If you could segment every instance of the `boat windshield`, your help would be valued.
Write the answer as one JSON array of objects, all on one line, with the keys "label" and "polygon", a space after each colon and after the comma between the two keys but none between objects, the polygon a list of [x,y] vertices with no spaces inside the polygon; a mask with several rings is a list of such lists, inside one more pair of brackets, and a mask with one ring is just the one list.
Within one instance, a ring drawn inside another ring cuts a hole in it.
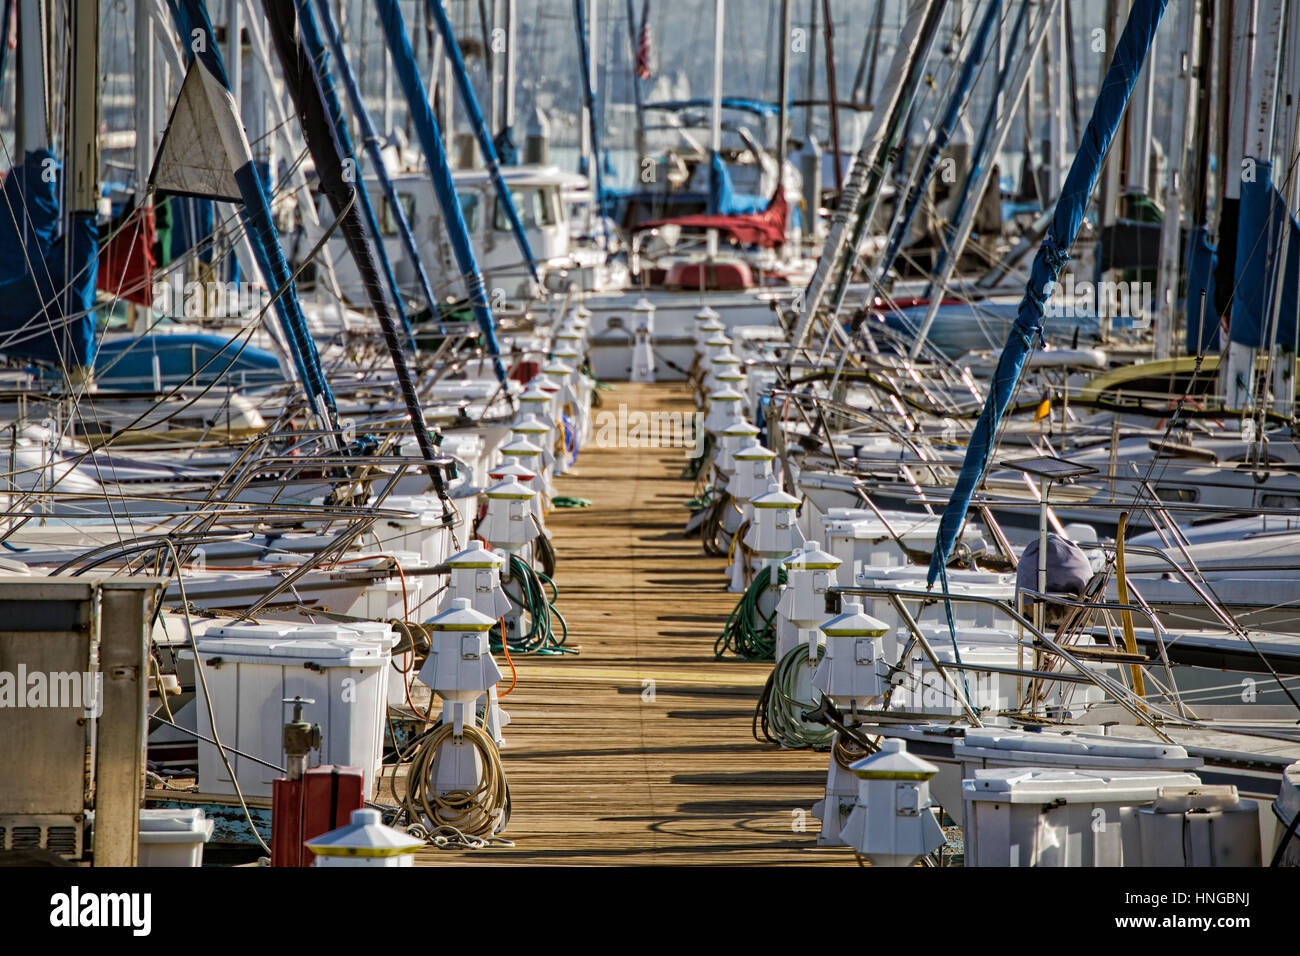
[{"label": "boat windshield", "polygon": [[[559,220],[559,207],[558,196],[555,190],[544,187],[513,187],[511,192],[519,217],[525,228],[536,228],[556,225]],[[508,231],[510,227],[509,217],[503,205],[497,201],[494,216],[494,228],[499,231]]]}]

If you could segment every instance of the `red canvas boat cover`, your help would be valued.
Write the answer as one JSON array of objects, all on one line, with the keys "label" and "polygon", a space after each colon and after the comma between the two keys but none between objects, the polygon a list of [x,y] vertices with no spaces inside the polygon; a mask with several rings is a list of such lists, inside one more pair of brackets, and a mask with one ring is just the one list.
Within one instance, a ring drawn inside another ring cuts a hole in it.
[{"label": "red canvas boat cover", "polygon": [[701,230],[715,229],[730,236],[734,242],[744,245],[756,245],[766,248],[778,248],[784,243],[789,209],[783,186],[778,186],[777,191],[763,212],[748,214],[699,214],[642,222],[633,229],[637,232],[668,225]]},{"label": "red canvas boat cover", "polygon": [[113,237],[101,247],[97,280],[97,288],[118,298],[149,307],[153,300],[152,272],[155,266],[154,245],[156,240],[154,211],[151,205],[133,211],[112,225]]}]

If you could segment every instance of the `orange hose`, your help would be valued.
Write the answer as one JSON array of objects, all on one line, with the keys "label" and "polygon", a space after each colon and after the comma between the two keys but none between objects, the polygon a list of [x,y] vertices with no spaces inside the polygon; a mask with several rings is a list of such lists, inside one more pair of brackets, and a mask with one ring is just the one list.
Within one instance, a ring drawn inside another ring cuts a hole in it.
[{"label": "orange hose", "polygon": [[499,698],[505,697],[515,688],[517,681],[517,672],[507,646],[506,637],[506,630],[503,617],[498,619],[501,629],[503,652],[511,670],[512,676],[511,682],[509,687],[506,691],[498,693]]}]

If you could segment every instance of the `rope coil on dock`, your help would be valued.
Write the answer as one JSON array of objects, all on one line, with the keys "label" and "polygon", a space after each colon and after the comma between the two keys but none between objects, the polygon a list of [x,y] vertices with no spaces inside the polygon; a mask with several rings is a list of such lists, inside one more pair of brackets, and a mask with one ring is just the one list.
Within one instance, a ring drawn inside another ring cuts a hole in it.
[{"label": "rope coil on dock", "polygon": [[432,835],[445,828],[473,837],[486,838],[504,827],[509,817],[509,793],[500,756],[495,744],[487,733],[472,724],[463,725],[461,738],[476,749],[481,759],[481,774],[475,790],[452,790],[444,794],[437,794],[435,786],[441,747],[455,741],[454,724],[443,723],[432,728],[418,744],[410,760],[406,792],[400,803],[408,823],[425,826]]}]

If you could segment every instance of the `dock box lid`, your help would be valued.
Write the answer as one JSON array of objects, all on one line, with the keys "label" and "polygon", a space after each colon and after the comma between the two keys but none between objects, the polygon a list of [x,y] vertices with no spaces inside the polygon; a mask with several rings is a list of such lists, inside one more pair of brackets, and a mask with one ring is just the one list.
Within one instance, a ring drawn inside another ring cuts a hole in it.
[{"label": "dock box lid", "polygon": [[213,831],[215,821],[206,819],[202,809],[161,808],[157,809],[143,809],[139,811],[139,840],[147,843],[189,841],[208,841]]},{"label": "dock box lid", "polygon": [[375,621],[359,621],[355,622],[310,624],[299,625],[283,623],[259,624],[237,624],[214,626],[199,638],[202,643],[211,640],[245,640],[249,639],[296,640],[372,641],[389,647],[397,640],[389,623]]},{"label": "dock box lid", "polygon": [[974,777],[963,779],[963,796],[968,800],[1019,804],[1152,802],[1162,787],[1195,787],[1201,784],[1194,774],[1151,771],[1106,771],[1027,767],[1021,768],[976,770]]},{"label": "dock box lid", "polygon": [[202,636],[201,640],[222,639],[268,639],[285,638],[294,628],[293,624],[235,624],[211,626]]},{"label": "dock box lid", "polygon": [[1230,812],[1239,808],[1241,802],[1237,788],[1233,785],[1214,785],[1194,787],[1162,787],[1158,794],[1154,806],[1154,812],[1174,814],[1193,812]]},{"label": "dock box lid", "polygon": [[387,622],[360,621],[355,622],[308,625],[294,628],[285,638],[297,640],[320,640],[359,641],[376,643],[385,648],[390,648],[396,644],[399,638]]},{"label": "dock box lid", "polygon": [[[962,626],[959,630],[958,638],[961,645],[973,645],[982,644],[1007,646],[1014,649],[1018,646],[1019,638],[1015,629],[1009,627],[987,626]],[[936,648],[942,644],[950,644],[951,634],[946,621],[919,621],[918,628]],[[904,641],[911,636],[911,630],[905,627],[900,627],[897,632]],[[1031,657],[1033,652],[1027,652],[1026,656]]]},{"label": "dock box lid", "polygon": [[1025,731],[1012,728],[971,728],[966,731],[962,740],[954,744],[954,755],[964,759],[1022,757],[1032,754],[1044,763],[1074,763],[1082,759],[1092,762],[1134,761],[1159,762],[1163,765],[1174,764],[1170,769],[1185,769],[1202,765],[1200,760],[1189,756],[1184,747],[1160,742],[1086,734],[1067,734]]},{"label": "dock box lid", "polygon": [[284,664],[296,661],[311,661],[322,667],[372,667],[381,665],[388,657],[377,643],[354,639],[307,638],[303,639],[267,637],[232,638],[204,639],[198,643],[198,651],[206,661],[217,656],[229,663],[259,663]]}]

